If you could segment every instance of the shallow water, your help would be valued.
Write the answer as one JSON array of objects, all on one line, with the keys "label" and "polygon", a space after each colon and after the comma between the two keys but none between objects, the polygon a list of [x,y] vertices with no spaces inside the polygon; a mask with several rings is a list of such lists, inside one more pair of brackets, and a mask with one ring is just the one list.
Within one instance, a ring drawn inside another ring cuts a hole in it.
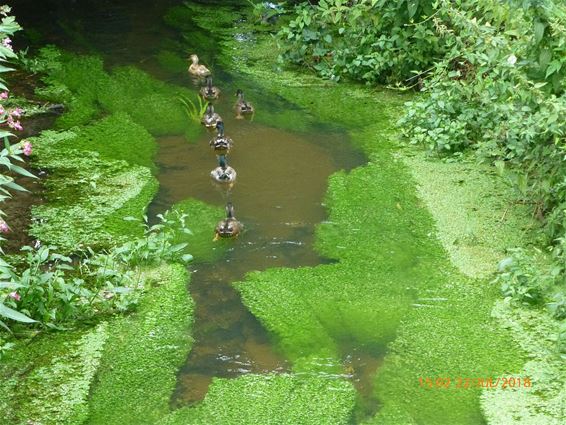
[{"label": "shallow water", "polygon": [[229,163],[238,173],[236,184],[230,190],[215,184],[208,174],[216,165],[216,158],[208,143],[213,133],[206,133],[193,143],[189,143],[182,137],[169,136],[159,139],[160,149],[156,160],[159,167],[160,191],[151,209],[162,210],[176,202],[192,197],[220,206],[229,200],[235,205],[237,218],[245,224],[245,233],[233,242],[224,258],[212,264],[198,264],[194,266],[190,292],[196,302],[195,324],[193,331],[196,342],[184,367],[180,370],[175,402],[181,404],[193,403],[203,398],[212,377],[233,377],[244,373],[288,370],[289,365],[273,348],[269,337],[253,315],[246,310],[231,283],[242,279],[246,272],[284,266],[291,267],[317,265],[324,261],[312,249],[315,225],[326,218],[322,201],[327,185],[328,175],[340,168],[349,168],[359,164],[361,156],[353,150],[350,157],[334,157],[335,148],[348,142],[342,133],[327,133],[298,135],[245,120],[234,120],[230,99],[222,99],[217,109],[223,116],[227,135],[234,140],[234,147],[229,155]]},{"label": "shallow water", "polygon": [[[345,132],[326,124],[309,122],[308,131],[291,131],[267,125],[262,116],[276,116],[296,107],[274,96],[251,89],[247,93],[248,100],[255,102],[259,110],[253,120],[235,120],[232,107],[238,70],[215,69],[215,83],[224,91],[215,106],[224,119],[227,135],[234,140],[235,146],[229,156],[229,163],[238,173],[237,182],[229,192],[215,185],[208,174],[216,165],[216,159],[208,144],[212,134],[204,131],[201,136],[189,143],[183,136],[170,136],[158,138],[159,150],[156,160],[160,190],[149,211],[151,216],[164,211],[176,202],[192,197],[221,207],[229,200],[235,205],[236,215],[245,225],[245,233],[233,242],[223,258],[211,263],[198,263],[191,266],[192,277],[190,291],[196,304],[193,348],[178,376],[177,388],[172,400],[173,405],[191,404],[203,399],[212,377],[232,377],[247,373],[278,372],[288,370],[290,366],[277,351],[271,337],[242,303],[231,283],[241,280],[247,272],[274,267],[314,266],[325,262],[313,249],[315,226],[327,217],[323,202],[328,177],[337,170],[350,169],[365,162],[365,158],[349,144]],[[51,42],[75,52],[103,54],[106,65],[135,65],[166,81],[189,87],[198,88],[186,74],[173,73],[159,67],[155,55],[179,34],[164,25],[161,17],[170,6],[183,3],[172,0],[161,2],[139,1],[96,1],[48,0],[40,3],[23,0],[14,5],[15,13],[23,17],[22,26],[35,29],[42,38],[39,44]],[[371,378],[380,362],[380,354],[361,352],[355,347],[343,346],[345,377],[352,379],[363,399],[372,396]],[[203,58],[212,60],[214,52],[195,46]],[[294,122],[284,122],[286,128],[293,128]]]}]

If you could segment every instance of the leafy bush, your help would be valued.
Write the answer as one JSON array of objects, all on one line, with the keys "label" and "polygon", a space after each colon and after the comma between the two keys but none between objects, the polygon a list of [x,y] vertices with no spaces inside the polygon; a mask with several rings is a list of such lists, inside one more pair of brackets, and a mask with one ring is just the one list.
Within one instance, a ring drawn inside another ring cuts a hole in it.
[{"label": "leafy bush", "polygon": [[[28,324],[37,324],[50,328],[59,328],[72,321],[89,319],[99,315],[128,310],[138,302],[139,290],[143,288],[142,267],[164,261],[179,262],[191,261],[192,256],[183,253],[187,243],[174,244],[178,234],[190,232],[185,226],[185,216],[177,213],[167,213],[159,216],[161,223],[149,226],[146,218],[142,225],[144,229],[144,237],[126,243],[105,252],[95,252],[88,247],[83,258],[77,261],[56,253],[53,248],[41,246],[37,249],[26,247],[21,249],[26,255],[19,268],[0,259],[0,278],[3,282],[0,286],[0,316],[13,321]],[[8,325],[0,320],[0,326],[9,331]]]}]

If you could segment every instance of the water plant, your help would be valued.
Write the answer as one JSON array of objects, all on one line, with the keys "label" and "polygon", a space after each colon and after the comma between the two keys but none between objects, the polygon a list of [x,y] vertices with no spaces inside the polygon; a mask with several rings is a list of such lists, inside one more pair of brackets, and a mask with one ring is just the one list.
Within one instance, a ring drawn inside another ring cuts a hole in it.
[{"label": "water plant", "polygon": [[197,95],[196,98],[196,102],[192,100],[186,96],[180,96],[179,99],[184,106],[184,110],[188,118],[195,123],[200,123],[201,119],[205,112],[209,102],[204,101],[201,97]]}]

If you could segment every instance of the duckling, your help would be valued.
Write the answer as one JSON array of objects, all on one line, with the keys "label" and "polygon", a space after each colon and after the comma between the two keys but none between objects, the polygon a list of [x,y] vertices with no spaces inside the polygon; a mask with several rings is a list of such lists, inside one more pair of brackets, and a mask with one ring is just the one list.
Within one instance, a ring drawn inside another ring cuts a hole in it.
[{"label": "duckling", "polygon": [[203,65],[199,64],[199,59],[197,55],[196,54],[192,54],[189,58],[192,62],[188,69],[188,72],[193,75],[200,77],[204,77],[209,75],[211,74],[210,70]]},{"label": "duckling", "polygon": [[234,168],[227,165],[226,156],[222,154],[218,156],[218,162],[219,166],[211,171],[211,176],[216,182],[221,183],[227,183],[231,184],[235,182],[237,174]]},{"label": "duckling", "polygon": [[218,121],[216,125],[217,130],[217,134],[214,139],[210,140],[209,144],[213,150],[219,154],[227,154],[233,146],[233,142],[232,139],[224,135],[224,125],[222,121]]},{"label": "duckling", "polygon": [[240,234],[243,229],[243,225],[235,218],[234,213],[234,209],[233,204],[229,202],[226,206],[226,218],[218,222],[215,229],[215,235],[214,242],[220,238],[232,238],[236,237]]},{"label": "duckling", "polygon": [[222,121],[222,119],[220,115],[214,111],[214,109],[213,105],[209,104],[208,104],[205,112],[200,122],[208,128],[215,128],[217,124],[217,123]]},{"label": "duckling", "polygon": [[243,115],[250,115],[254,113],[254,108],[252,104],[246,101],[245,101],[243,92],[241,89],[237,89],[236,95],[238,99],[235,105],[236,114],[237,114],[236,118],[240,119],[243,118]]},{"label": "duckling", "polygon": [[212,79],[209,75],[206,78],[206,86],[202,87],[201,88],[199,92],[202,97],[207,100],[213,100],[218,98],[220,93],[220,92],[219,88],[212,85]]}]

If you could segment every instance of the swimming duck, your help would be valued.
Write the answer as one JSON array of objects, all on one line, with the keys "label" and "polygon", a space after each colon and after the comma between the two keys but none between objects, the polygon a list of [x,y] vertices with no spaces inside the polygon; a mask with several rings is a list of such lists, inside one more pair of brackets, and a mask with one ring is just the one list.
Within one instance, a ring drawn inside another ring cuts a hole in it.
[{"label": "swimming duck", "polygon": [[217,123],[222,121],[222,119],[220,115],[214,111],[214,107],[210,104],[208,104],[205,112],[200,122],[208,128],[215,128],[217,124]]},{"label": "swimming duck", "polygon": [[213,150],[219,154],[225,154],[229,152],[233,145],[232,139],[224,135],[224,125],[222,121],[218,121],[216,125],[217,130],[217,134],[214,139],[210,140],[209,144]]},{"label": "swimming duck", "polygon": [[226,206],[226,218],[218,222],[218,223],[215,229],[215,235],[214,242],[220,238],[231,238],[236,237],[240,234],[243,229],[243,225],[235,218],[234,213],[234,209],[233,204],[229,202]]},{"label": "swimming duck", "polygon": [[254,113],[254,108],[252,104],[246,101],[245,101],[243,92],[241,89],[237,89],[236,95],[238,99],[235,105],[236,114],[237,114],[236,118],[242,119],[244,115],[250,115]]},{"label": "swimming duck", "polygon": [[218,98],[220,93],[220,92],[219,88],[212,85],[212,79],[209,75],[206,78],[206,86],[202,87],[201,88],[199,92],[202,97],[207,100],[213,100]]},{"label": "swimming duck", "polygon": [[192,62],[188,69],[189,73],[196,76],[203,77],[207,76],[211,74],[210,70],[203,65],[199,64],[199,59],[197,55],[196,54],[192,54],[188,59]]},{"label": "swimming duck", "polygon": [[237,174],[234,168],[227,165],[226,155],[218,155],[218,162],[219,166],[211,171],[211,176],[216,182],[221,183],[231,183],[235,182]]}]

